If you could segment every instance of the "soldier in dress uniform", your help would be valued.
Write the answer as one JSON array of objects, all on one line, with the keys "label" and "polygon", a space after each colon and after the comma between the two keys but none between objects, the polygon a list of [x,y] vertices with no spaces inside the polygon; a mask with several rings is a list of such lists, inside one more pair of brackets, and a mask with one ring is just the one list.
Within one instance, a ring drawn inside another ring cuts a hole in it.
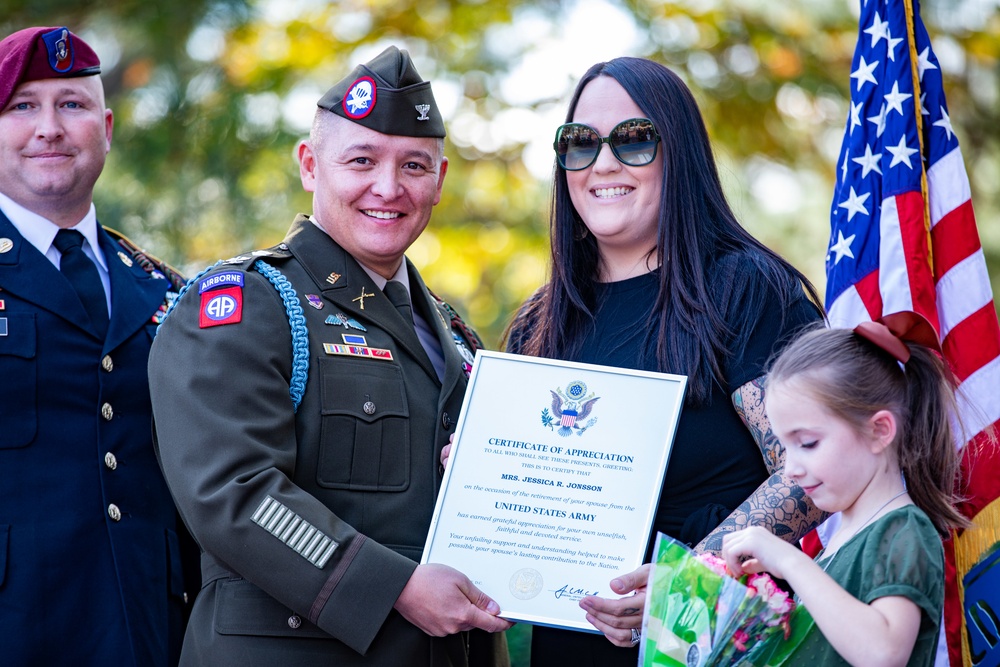
[{"label": "soldier in dress uniform", "polygon": [[183,665],[377,665],[404,667],[508,663],[503,633],[511,624],[497,616],[500,608],[459,572],[443,565],[418,565],[443,472],[437,461],[460,411],[477,337],[450,308],[431,293],[403,253],[426,227],[445,178],[444,126],[428,82],[422,80],[406,52],[391,47],[332,87],[320,100],[310,138],[297,149],[302,185],[313,194],[313,215],[298,215],[282,243],[223,261],[194,279],[161,327],[150,357],[157,454],[182,516],[202,548],[203,585],[184,640]]},{"label": "soldier in dress uniform", "polygon": [[[98,55],[81,39],[64,27],[35,27],[17,32],[0,41],[0,662],[6,665],[166,666],[178,663],[186,610],[181,525],[153,452],[146,364],[155,329],[183,281],[173,270],[98,223],[91,196],[112,141],[113,115],[105,106]],[[191,565],[196,564],[196,548],[188,537]],[[188,590],[197,592],[197,578]]]}]

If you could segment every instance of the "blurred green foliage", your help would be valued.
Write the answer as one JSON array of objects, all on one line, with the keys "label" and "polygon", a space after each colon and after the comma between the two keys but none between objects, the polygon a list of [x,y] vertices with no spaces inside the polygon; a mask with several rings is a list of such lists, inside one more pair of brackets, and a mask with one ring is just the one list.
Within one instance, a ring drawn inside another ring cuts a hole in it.
[{"label": "blurred green foliage", "polygon": [[[305,134],[319,95],[356,65],[392,42],[409,49],[424,77],[433,80],[439,101],[451,95],[447,152],[451,162],[443,196],[428,230],[408,252],[435,291],[456,305],[494,347],[515,308],[546,278],[549,178],[529,170],[524,152],[530,127],[561,116],[574,80],[546,70],[530,70],[531,78],[550,78],[550,93],[526,105],[510,101],[508,76],[575,14],[594,12],[595,1],[389,0],[115,0],[100,3],[75,0],[0,0],[0,34],[31,25],[68,25],[95,46],[104,61],[104,82],[116,120],[113,150],[96,194],[100,219],[191,274],[218,259],[279,242],[296,211],[310,211],[310,198],[301,188],[292,150]],[[712,135],[725,184],[735,210],[754,234],[789,258],[822,288],[830,199],[848,100],[850,64],[857,35],[857,0],[805,0],[781,4],[768,0],[607,0],[633,19],[640,39],[621,54],[648,56],[673,67],[694,89]],[[952,123],[961,140],[985,252],[996,292],[1000,268],[1000,132],[1000,14],[976,0],[925,0],[921,11],[944,69]],[[509,634],[515,666],[527,665],[528,626],[518,626]],[[560,121],[539,128],[546,136]],[[576,63],[580,73],[593,62]]]},{"label": "blurred green foliage", "polygon": [[[0,29],[4,34],[29,25],[68,25],[91,42],[102,56],[108,101],[116,117],[114,146],[96,195],[100,218],[191,274],[218,259],[279,241],[296,211],[310,211],[310,199],[300,188],[293,147],[307,133],[316,98],[350,69],[391,42],[409,49],[423,76],[435,82],[438,98],[451,97],[448,179],[430,228],[409,253],[434,289],[457,306],[493,346],[517,305],[546,278],[549,178],[525,165],[526,129],[560,116],[575,80],[543,70],[529,72],[533,80],[551,75],[550,94],[525,105],[510,101],[508,76],[573,16],[595,12],[596,0],[493,1],[427,0],[122,0],[86,4],[76,0],[0,0]],[[857,33],[857,9],[850,0],[775,3],[764,0],[606,0],[633,20],[640,38],[622,52],[654,58],[674,68],[694,89],[713,137],[723,177],[734,207],[752,233],[788,257],[822,288],[830,195],[847,104],[850,64]],[[963,145],[984,245],[995,281],[1000,247],[1000,137],[997,132],[1000,16],[973,0],[926,0],[922,11],[940,57],[950,63],[945,73],[953,123]]]}]

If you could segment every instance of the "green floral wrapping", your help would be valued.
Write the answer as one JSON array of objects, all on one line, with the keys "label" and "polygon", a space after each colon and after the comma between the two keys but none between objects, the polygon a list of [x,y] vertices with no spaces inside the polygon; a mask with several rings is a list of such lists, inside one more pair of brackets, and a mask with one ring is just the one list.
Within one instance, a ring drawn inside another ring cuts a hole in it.
[{"label": "green floral wrapping", "polygon": [[804,608],[795,606],[787,594],[780,590],[767,575],[750,575],[736,579],[726,574],[724,563],[712,555],[695,555],[687,546],[659,533],[654,552],[654,565],[647,588],[647,602],[640,645],[640,664],[644,667],[720,667],[734,665],[742,667],[777,667],[785,662],[812,625],[812,621]]}]

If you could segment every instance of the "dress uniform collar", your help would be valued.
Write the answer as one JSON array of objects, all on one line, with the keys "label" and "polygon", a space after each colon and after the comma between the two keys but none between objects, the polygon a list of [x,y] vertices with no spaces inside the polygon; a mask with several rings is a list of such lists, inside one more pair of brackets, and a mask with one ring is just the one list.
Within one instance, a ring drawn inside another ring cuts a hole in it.
[{"label": "dress uniform collar", "polygon": [[[55,237],[60,228],[46,218],[22,206],[2,193],[0,193],[0,209],[25,240],[31,244],[57,266],[61,253],[52,246]],[[91,204],[89,211],[80,222],[71,228],[80,232],[87,241],[95,259],[104,272],[108,272],[108,265],[98,241],[97,224],[95,206]]]}]

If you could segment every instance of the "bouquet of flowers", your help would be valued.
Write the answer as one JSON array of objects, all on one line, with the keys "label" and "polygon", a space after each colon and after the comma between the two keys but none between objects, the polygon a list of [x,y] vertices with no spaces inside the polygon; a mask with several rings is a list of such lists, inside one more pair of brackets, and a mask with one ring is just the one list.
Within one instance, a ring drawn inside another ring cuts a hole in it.
[{"label": "bouquet of flowers", "polygon": [[654,565],[647,588],[647,600],[640,646],[640,664],[644,667],[720,667],[732,665],[759,667],[780,665],[792,653],[808,630],[811,620],[804,608],[796,607],[789,595],[780,589],[767,574],[755,574],[734,578],[727,570],[724,561],[710,554],[696,555],[684,545],[659,533],[654,552]]}]

